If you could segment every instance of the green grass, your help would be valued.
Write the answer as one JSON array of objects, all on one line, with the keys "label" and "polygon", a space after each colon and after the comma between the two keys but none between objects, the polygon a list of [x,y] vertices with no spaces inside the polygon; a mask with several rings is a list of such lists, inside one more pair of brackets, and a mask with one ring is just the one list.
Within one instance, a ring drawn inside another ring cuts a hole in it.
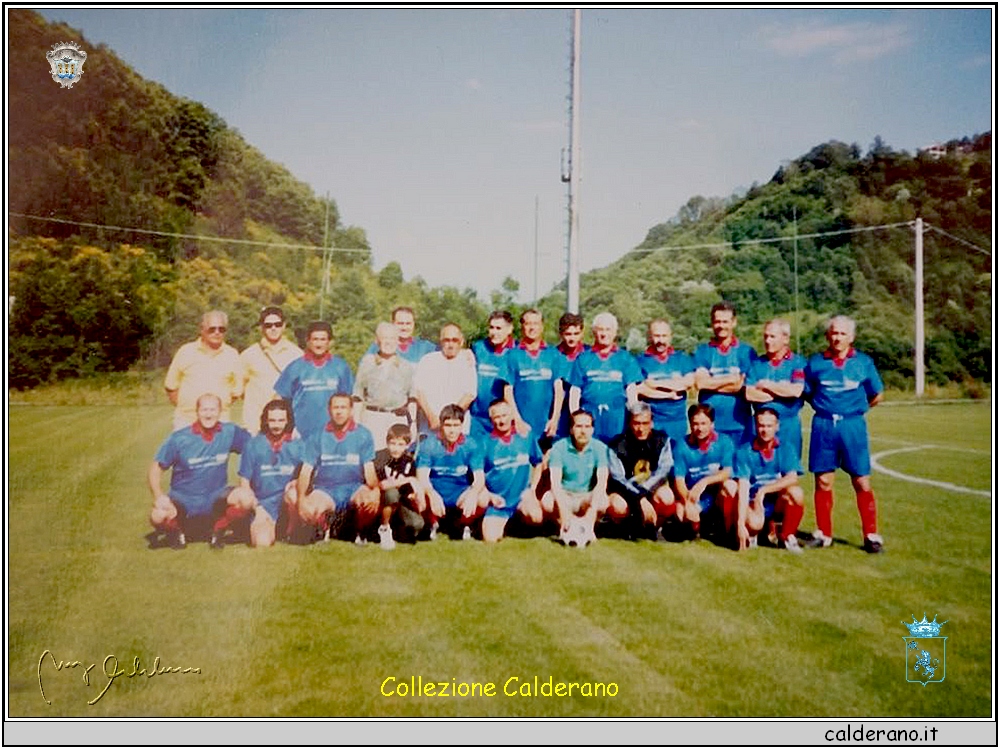
[{"label": "green grass", "polygon": [[[498,546],[444,541],[385,552],[341,543],[313,547],[229,548],[219,555],[196,543],[183,552],[146,549],[149,498],[144,470],[169,427],[170,409],[163,406],[9,407],[8,541],[9,545],[9,710],[11,716],[814,716],[987,717],[991,710],[991,499],[873,475],[887,554],[873,558],[860,551],[859,519],[846,477],[838,477],[834,548],[796,556],[767,548],[743,555],[702,543],[680,545],[605,540],[586,550],[566,549],[546,539],[508,539]],[[895,470],[980,489],[990,488],[990,404],[971,402],[957,405],[879,407],[870,416],[873,451],[933,444],[959,449],[900,453],[884,459]],[[947,680],[925,687],[904,681],[903,621],[926,612],[948,622]],[[382,697],[378,686],[389,675],[406,680],[412,675],[435,681],[495,682],[496,697],[444,698]],[[617,697],[507,697],[501,691],[506,678],[617,683]],[[158,655],[165,666],[199,667],[201,674],[118,677],[97,704],[88,706],[107,682],[101,663],[112,653],[128,673],[135,655],[148,667]],[[60,661],[82,661],[81,667],[56,671],[47,661],[42,670],[48,706],[38,690],[37,664],[46,648]],[[805,477],[808,510],[802,527],[813,529],[811,479]],[[88,687],[82,670],[94,662]]]}]

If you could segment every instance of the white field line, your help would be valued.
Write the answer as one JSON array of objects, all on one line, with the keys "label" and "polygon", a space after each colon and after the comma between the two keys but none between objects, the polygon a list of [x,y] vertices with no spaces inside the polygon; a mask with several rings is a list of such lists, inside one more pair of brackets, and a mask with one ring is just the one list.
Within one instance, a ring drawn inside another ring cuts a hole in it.
[{"label": "white field line", "polygon": [[[932,486],[955,492],[974,494],[979,496],[992,497],[991,491],[978,490],[946,482],[932,480],[913,476],[886,468],[879,463],[879,459],[891,455],[927,449],[939,449],[934,445],[917,445],[913,446],[882,451],[871,456],[872,467],[877,471],[886,475],[905,481]],[[964,452],[971,451],[958,449]]]}]

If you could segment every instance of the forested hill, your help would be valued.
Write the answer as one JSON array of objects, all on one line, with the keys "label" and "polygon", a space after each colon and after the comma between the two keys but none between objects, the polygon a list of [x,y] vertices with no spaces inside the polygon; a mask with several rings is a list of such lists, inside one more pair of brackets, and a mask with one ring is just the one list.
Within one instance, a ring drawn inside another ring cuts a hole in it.
[{"label": "forested hill", "polygon": [[[205,105],[173,95],[162,86],[139,76],[107,47],[93,44],[69,26],[48,23],[33,10],[8,10],[9,212],[67,223],[10,215],[10,347],[8,370],[11,386],[25,387],[59,378],[126,369],[137,364],[162,365],[181,342],[196,337],[199,314],[215,306],[230,313],[230,341],[240,349],[254,339],[258,309],[267,304],[282,304],[299,330],[321,314],[335,324],[338,352],[354,360],[371,340],[374,323],[398,303],[417,307],[421,334],[430,336],[448,318],[474,331],[486,314],[473,290],[429,289],[420,278],[406,282],[396,262],[374,272],[364,230],[343,224],[334,200],[326,201],[282,166],[268,160]],[[62,88],[51,79],[45,54],[59,42],[76,42],[87,54],[83,77],[71,88]],[[300,246],[335,246],[326,291],[322,299],[323,253]],[[163,234],[223,237],[242,241],[210,242]],[[301,245],[295,250],[262,243]]]},{"label": "forested hill", "polygon": [[[759,347],[761,322],[779,314],[791,320],[804,353],[822,349],[822,324],[831,313],[847,313],[859,320],[858,345],[873,354],[889,382],[902,387],[913,376],[914,328],[914,230],[907,222],[923,218],[927,376],[933,382],[989,379],[991,368],[991,230],[992,224],[991,133],[951,140],[935,151],[912,154],[891,149],[878,138],[863,155],[859,146],[830,141],[781,167],[767,184],[753,186],[745,195],[726,198],[692,197],[673,218],[650,229],[644,242],[620,260],[581,278],[581,308],[588,316],[604,308],[616,312],[632,348],[644,345],[644,322],[663,314],[675,324],[675,346],[689,350],[708,335],[709,307],[721,298],[737,304],[741,334]],[[553,312],[565,302],[564,290],[557,290],[542,303]],[[796,263],[799,313],[795,315]]]}]

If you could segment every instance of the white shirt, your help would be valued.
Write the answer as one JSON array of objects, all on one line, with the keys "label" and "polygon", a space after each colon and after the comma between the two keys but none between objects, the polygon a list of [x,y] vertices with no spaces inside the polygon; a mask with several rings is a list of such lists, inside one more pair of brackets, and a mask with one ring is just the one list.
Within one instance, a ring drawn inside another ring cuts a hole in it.
[{"label": "white shirt", "polygon": [[[463,396],[475,396],[477,389],[477,377],[475,359],[462,350],[454,359],[446,359],[443,353],[438,351],[427,354],[420,360],[415,373],[413,383],[413,390],[422,395],[435,415],[439,414],[444,406],[458,403]],[[465,421],[468,423],[468,413]]]}]

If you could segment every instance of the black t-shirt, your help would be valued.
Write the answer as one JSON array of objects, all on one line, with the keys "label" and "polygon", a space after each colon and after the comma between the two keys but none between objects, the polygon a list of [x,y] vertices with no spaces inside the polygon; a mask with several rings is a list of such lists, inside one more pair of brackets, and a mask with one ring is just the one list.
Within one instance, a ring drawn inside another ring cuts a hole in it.
[{"label": "black t-shirt", "polygon": [[637,440],[631,432],[627,431],[609,442],[609,448],[620,460],[624,469],[626,477],[634,479],[638,484],[644,481],[657,471],[660,454],[667,443],[668,437],[663,431],[653,429],[646,440]]},{"label": "black t-shirt", "polygon": [[[400,457],[393,459],[390,454],[388,448],[377,451],[373,462],[377,477],[380,481],[395,478],[411,478],[416,476],[416,464],[413,455],[408,451],[404,452]],[[401,488],[401,494],[406,495],[412,492],[412,488],[408,485]]]}]

